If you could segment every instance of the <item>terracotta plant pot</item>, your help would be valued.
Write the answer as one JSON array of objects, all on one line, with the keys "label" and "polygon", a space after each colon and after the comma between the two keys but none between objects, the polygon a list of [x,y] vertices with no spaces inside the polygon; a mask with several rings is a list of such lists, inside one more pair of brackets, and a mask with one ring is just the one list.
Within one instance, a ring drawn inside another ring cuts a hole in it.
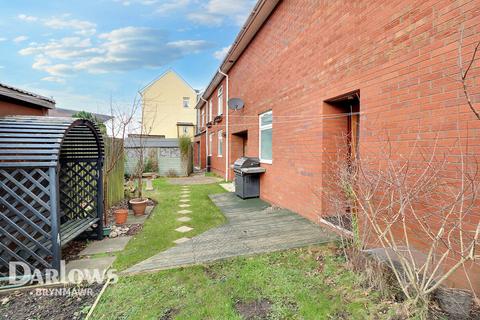
[{"label": "terracotta plant pot", "polygon": [[115,220],[116,224],[125,224],[127,220],[128,216],[128,210],[126,209],[116,209],[114,212]]},{"label": "terracotta plant pot", "polygon": [[129,202],[131,205],[135,216],[140,216],[145,214],[146,206],[147,208],[148,199],[144,198],[146,199],[135,198],[137,199],[131,199]]}]

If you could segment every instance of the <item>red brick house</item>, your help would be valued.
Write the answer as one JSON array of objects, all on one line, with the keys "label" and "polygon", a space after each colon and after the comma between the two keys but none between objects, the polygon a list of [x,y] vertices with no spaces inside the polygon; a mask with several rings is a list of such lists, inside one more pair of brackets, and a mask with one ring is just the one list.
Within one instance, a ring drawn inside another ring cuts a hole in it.
[{"label": "red brick house", "polygon": [[[475,45],[480,39],[480,2],[447,0],[423,1],[354,1],[260,0],[257,4],[198,103],[199,131],[195,138],[196,164],[205,169],[207,156],[211,154],[211,170],[229,180],[234,176],[230,165],[242,155],[259,157],[266,172],[260,179],[261,197],[276,205],[287,208],[317,223],[324,222],[324,203],[311,191],[325,188],[325,160],[336,151],[336,137],[345,132],[353,132],[357,150],[361,154],[376,148],[381,135],[387,132],[397,146],[407,151],[415,137],[428,144],[433,141],[433,132],[438,132],[440,147],[451,144],[457,129],[472,136],[480,137],[480,124],[465,102],[461,83],[451,79],[458,70],[458,63],[460,30],[464,29],[462,45],[465,58],[472,54]],[[469,88],[474,103],[480,102],[480,69],[477,65],[471,70]],[[229,98],[241,98],[246,105],[240,110],[229,110],[226,105]],[[480,151],[480,145],[477,140],[470,147]],[[475,284],[480,284],[478,273],[473,279]]]},{"label": "red brick house", "polygon": [[0,117],[11,115],[23,115],[46,116],[50,110],[55,108],[55,102],[54,100],[43,96],[10,86],[0,83]]}]

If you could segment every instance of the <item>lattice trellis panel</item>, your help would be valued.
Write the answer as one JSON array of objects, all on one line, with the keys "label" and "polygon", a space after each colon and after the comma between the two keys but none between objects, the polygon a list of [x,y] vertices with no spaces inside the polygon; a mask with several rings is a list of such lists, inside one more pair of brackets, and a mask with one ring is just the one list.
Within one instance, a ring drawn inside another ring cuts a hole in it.
[{"label": "lattice trellis panel", "polygon": [[30,169],[25,168],[9,169],[0,169],[0,275],[4,276],[8,275],[8,264],[11,260],[25,263],[32,268],[50,268],[52,252],[50,209],[50,190],[48,169]]},{"label": "lattice trellis panel", "polygon": [[97,185],[99,176],[99,172],[97,166],[97,161],[79,162],[71,161],[73,162],[62,162],[60,173],[60,202],[61,216],[62,223],[66,221],[75,219],[94,218],[97,216]]}]

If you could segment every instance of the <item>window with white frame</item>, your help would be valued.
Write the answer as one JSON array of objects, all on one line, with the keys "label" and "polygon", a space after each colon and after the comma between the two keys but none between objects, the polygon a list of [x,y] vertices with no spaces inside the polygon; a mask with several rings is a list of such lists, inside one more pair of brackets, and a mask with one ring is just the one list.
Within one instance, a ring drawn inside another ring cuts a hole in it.
[{"label": "window with white frame", "polygon": [[208,146],[209,152],[208,152],[209,154],[207,155],[211,156],[212,154],[212,146],[213,138],[214,134],[212,133],[209,134]]},{"label": "window with white frame", "polygon": [[272,111],[269,111],[259,115],[259,153],[261,162],[266,163],[272,163]]},{"label": "window with white frame", "polygon": [[218,157],[222,157],[223,155],[223,130],[221,130],[217,132],[217,155]]},{"label": "window with white frame", "polygon": [[212,100],[209,100],[208,107],[209,108],[208,111],[208,122],[211,122],[213,119],[213,107]]},{"label": "window with white frame", "polygon": [[203,128],[205,125],[205,108],[202,108],[201,110],[200,125]]},{"label": "window with white frame", "polygon": [[218,99],[217,101],[218,101],[217,107],[218,115],[222,115],[223,113],[223,86],[222,86],[220,87],[219,87],[217,95]]},{"label": "window with white frame", "polygon": [[189,108],[190,105],[189,104],[190,98],[188,97],[183,97],[183,107],[185,108]]}]

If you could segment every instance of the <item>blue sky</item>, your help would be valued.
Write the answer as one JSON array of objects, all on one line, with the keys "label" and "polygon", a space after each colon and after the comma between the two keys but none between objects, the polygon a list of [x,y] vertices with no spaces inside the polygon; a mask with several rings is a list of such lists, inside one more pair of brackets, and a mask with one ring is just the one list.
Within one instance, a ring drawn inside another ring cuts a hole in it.
[{"label": "blue sky", "polygon": [[107,112],[110,95],[117,104],[127,104],[132,101],[137,91],[166,70],[172,68],[181,74],[194,88],[203,89],[219,65],[225,51],[233,41],[241,26],[255,4],[255,0],[88,0],[78,1],[0,0],[0,82],[55,98],[58,107],[96,112]]}]

